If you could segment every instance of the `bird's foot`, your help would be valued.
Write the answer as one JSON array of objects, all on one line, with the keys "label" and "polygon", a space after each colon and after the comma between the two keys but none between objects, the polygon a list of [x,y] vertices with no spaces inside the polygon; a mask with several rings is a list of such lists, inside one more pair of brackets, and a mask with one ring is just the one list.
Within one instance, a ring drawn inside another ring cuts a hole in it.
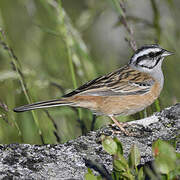
[{"label": "bird's foot", "polygon": [[[123,133],[127,136],[133,136],[135,135],[131,132],[130,132],[123,127],[120,128],[120,127],[115,124],[111,124],[110,126],[111,126],[114,134],[122,134]],[[126,125],[125,127],[127,127]]]},{"label": "bird's foot", "polygon": [[133,136],[133,133],[128,132],[125,128],[125,127],[129,127],[130,125],[127,123],[118,122],[113,116],[111,118],[115,124],[112,124],[111,127],[116,128],[117,128],[118,126],[119,130],[116,129],[114,132],[114,133],[119,134],[123,132],[126,136]]},{"label": "bird's foot", "polygon": [[[118,122],[123,128],[128,128],[126,127],[132,126],[126,122]],[[118,126],[114,123],[110,125],[113,127],[117,127]]]}]

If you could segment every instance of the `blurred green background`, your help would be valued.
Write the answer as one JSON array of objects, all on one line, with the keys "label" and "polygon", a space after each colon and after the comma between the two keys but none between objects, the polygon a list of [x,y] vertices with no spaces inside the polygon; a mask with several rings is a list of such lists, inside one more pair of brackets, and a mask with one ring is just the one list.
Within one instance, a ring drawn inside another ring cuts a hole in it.
[{"label": "blurred green background", "polygon": [[[127,63],[133,52],[125,40],[128,36],[126,30],[122,24],[119,12],[116,11],[117,7],[113,4],[120,0],[64,0],[60,1],[50,0],[0,0],[0,28],[1,32],[0,39],[0,143],[14,143],[14,142],[35,144],[50,143],[61,143],[86,133],[92,129],[97,129],[111,121],[106,117],[98,117],[93,119],[92,113],[87,110],[78,110],[73,108],[67,107],[52,108],[47,110],[39,110],[17,114],[11,110],[15,107],[33,102],[58,98],[72,90],[83,83],[96,77],[112,71]],[[180,100],[180,87],[179,83],[180,71],[179,51],[180,43],[179,19],[180,17],[180,1],[176,0],[125,0],[126,15],[129,25],[132,27],[138,47],[145,44],[153,43],[157,43],[168,50],[176,52],[174,56],[167,58],[163,65],[163,69],[165,76],[165,85],[159,100],[161,109],[170,105],[174,104]],[[142,113],[131,117],[119,117],[119,120],[130,120],[142,117]],[[147,110],[148,116],[157,110],[154,104]],[[11,49],[6,48],[7,44]],[[23,90],[24,85],[27,90]],[[15,54],[12,54],[11,48]]]}]

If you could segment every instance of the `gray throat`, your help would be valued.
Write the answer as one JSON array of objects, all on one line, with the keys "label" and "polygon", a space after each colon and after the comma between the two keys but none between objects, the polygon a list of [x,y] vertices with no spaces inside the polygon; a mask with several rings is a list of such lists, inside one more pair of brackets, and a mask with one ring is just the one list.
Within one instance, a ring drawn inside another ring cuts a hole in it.
[{"label": "gray throat", "polygon": [[160,84],[161,90],[163,88],[164,82],[164,76],[162,70],[163,69],[158,69],[156,70],[151,73],[150,73],[152,77],[154,77]]},{"label": "gray throat", "polygon": [[155,66],[152,72],[149,72],[151,76],[155,78],[160,84],[161,90],[163,88],[164,82],[164,76],[162,70],[162,62],[164,58],[161,60],[160,61],[157,65],[156,68]]}]

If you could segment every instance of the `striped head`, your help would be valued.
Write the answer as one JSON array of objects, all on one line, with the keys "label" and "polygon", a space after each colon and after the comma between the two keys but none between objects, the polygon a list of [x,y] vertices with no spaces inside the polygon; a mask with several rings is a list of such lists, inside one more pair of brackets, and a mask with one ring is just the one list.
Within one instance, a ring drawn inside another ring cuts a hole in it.
[{"label": "striped head", "polygon": [[145,72],[153,73],[153,71],[161,70],[162,61],[163,61],[165,57],[173,54],[173,53],[166,50],[162,48],[158,45],[146,45],[137,50],[131,58],[129,62],[129,65],[134,68],[140,71]]}]

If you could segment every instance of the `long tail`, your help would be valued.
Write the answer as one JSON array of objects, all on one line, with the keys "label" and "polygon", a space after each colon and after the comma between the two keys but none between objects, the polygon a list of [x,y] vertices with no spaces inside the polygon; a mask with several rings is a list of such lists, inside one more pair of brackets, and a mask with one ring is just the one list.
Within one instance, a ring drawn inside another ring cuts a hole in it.
[{"label": "long tail", "polygon": [[22,112],[36,109],[40,109],[45,108],[59,106],[63,106],[70,105],[68,106],[75,104],[72,102],[70,102],[64,98],[64,99],[55,100],[43,101],[35,103],[22,106],[12,109],[15,111],[13,112]]}]

